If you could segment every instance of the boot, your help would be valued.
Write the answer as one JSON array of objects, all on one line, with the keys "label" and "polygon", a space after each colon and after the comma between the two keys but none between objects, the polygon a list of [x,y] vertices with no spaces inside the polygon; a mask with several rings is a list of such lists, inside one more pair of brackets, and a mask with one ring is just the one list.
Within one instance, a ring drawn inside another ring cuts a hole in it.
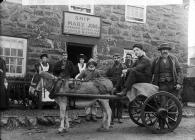
[{"label": "boot", "polygon": [[126,88],[121,91],[122,92],[116,93],[116,95],[121,96],[126,96],[127,92],[127,89]]}]

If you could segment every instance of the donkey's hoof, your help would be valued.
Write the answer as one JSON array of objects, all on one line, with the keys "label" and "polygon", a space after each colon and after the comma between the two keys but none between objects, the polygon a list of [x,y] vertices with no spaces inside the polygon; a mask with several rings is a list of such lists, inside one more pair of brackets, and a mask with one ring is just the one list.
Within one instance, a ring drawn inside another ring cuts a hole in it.
[{"label": "donkey's hoof", "polygon": [[109,132],[110,130],[111,129],[103,128],[98,128],[97,131],[100,132]]},{"label": "donkey's hoof", "polygon": [[68,131],[68,129],[60,128],[58,130],[58,134],[65,133],[69,132]]}]

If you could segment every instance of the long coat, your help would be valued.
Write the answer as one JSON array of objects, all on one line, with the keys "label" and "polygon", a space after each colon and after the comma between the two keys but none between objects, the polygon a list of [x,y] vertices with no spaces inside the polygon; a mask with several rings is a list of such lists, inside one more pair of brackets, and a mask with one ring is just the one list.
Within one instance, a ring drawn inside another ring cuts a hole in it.
[{"label": "long coat", "polygon": [[6,75],[6,64],[4,60],[0,57],[0,109],[7,109],[8,107],[8,93],[7,95],[5,87],[4,83]]},{"label": "long coat", "polygon": [[[178,59],[174,56],[173,55],[169,55],[168,57],[168,61],[169,60],[171,64],[171,68],[173,76],[174,83],[175,85],[178,84],[182,85],[183,83],[183,76],[181,68],[179,64],[179,63]],[[160,61],[161,57],[158,57],[153,61],[152,66],[152,75],[153,73],[152,82],[153,84],[158,85],[160,72],[159,73],[160,69]]]}]

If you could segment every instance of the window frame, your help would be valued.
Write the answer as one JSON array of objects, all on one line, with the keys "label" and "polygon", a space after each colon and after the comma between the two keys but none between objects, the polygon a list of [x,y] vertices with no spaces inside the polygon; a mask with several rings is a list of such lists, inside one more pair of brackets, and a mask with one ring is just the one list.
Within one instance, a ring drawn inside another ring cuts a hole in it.
[{"label": "window frame", "polygon": [[[129,5],[125,5],[125,21],[139,23],[145,23],[146,21],[146,10],[147,6],[145,5],[139,6],[141,5],[131,5],[127,4]],[[130,19],[127,18],[127,14],[128,10],[127,11],[128,7],[128,6],[136,8],[143,8],[143,21],[141,21]]]},{"label": "window frame", "polygon": [[[94,6],[95,5],[91,4],[90,5],[91,12],[90,13],[77,11],[71,8],[73,6],[77,6],[75,5],[68,5],[68,11],[78,13],[86,14],[90,15],[94,15]],[[79,6],[78,5],[78,7],[79,7]]]},{"label": "window frame", "polygon": [[[4,58],[4,59],[9,58],[11,58],[22,59],[22,65],[18,65],[18,63],[15,64],[16,67],[19,66],[23,67],[22,68],[22,72],[20,73],[13,73],[9,72],[9,69],[7,73],[6,71],[6,76],[7,76],[24,77],[26,73],[26,69],[27,53],[27,39],[14,37],[6,36],[0,36],[0,45],[3,41],[8,42],[8,46],[5,46],[1,45],[2,50],[4,50],[0,56]],[[11,49],[16,49],[16,50],[22,49],[23,51],[23,56],[19,57],[17,51],[16,52],[16,56],[11,56]],[[5,48],[10,48],[10,55],[5,55]],[[14,47],[13,43],[17,43],[22,45],[15,45],[18,47]],[[9,59],[9,66],[11,60]],[[16,63],[18,61],[17,59]],[[7,63],[5,64],[7,65]],[[7,66],[5,67],[7,68]]]}]

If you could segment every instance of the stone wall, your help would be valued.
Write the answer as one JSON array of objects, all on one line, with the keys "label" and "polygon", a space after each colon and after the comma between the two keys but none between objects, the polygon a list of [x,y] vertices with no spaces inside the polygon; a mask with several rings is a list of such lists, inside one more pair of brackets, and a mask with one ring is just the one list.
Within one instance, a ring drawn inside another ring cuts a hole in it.
[{"label": "stone wall", "polygon": [[[170,43],[173,49],[173,53],[177,55],[180,62],[185,63],[187,62],[187,38],[188,10],[183,8],[183,5],[155,6],[148,6],[147,11],[146,24],[134,23],[125,21],[125,6],[121,5],[120,6],[96,5],[95,8],[95,15],[102,17],[101,38],[97,42],[97,55],[100,60],[102,65],[105,59],[110,59],[112,54],[116,52],[123,53],[123,48],[131,48],[134,43],[140,43],[144,44],[144,47],[148,56],[152,58],[158,55],[157,48],[160,43],[166,42]],[[72,37],[71,35],[67,36],[67,35],[62,34],[63,11],[68,11],[68,6],[22,6],[22,5],[5,2],[0,5],[1,31],[1,35],[12,36],[16,37],[27,38],[28,42],[27,61],[27,73],[31,72],[34,67],[32,67],[35,63],[39,61],[39,57],[41,53],[45,51],[52,50],[65,47],[67,39]],[[56,51],[52,51],[51,60],[55,61],[58,59],[58,55],[54,55]],[[91,39],[88,37],[80,37],[80,40],[87,39]]]}]

